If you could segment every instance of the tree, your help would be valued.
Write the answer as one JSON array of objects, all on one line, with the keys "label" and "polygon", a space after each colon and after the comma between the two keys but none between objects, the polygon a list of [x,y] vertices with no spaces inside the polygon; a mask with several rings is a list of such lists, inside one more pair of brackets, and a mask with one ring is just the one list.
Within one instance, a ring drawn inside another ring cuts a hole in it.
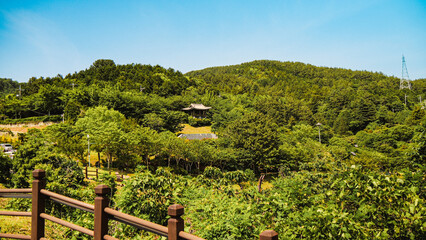
[{"label": "tree", "polygon": [[[10,170],[12,169],[12,162],[10,158],[2,153],[1,151],[0,154],[0,183],[6,183],[10,180],[11,174]],[[2,150],[1,148],[0,146],[0,150]]]},{"label": "tree", "polygon": [[150,128],[160,132],[163,131],[165,126],[164,119],[159,116],[158,114],[154,113],[148,113],[147,115],[146,113],[143,119],[143,125]]},{"label": "tree", "polygon": [[231,145],[235,148],[242,150],[240,158],[248,163],[254,169],[258,170],[271,167],[278,157],[278,150],[280,143],[278,131],[278,126],[269,118],[262,114],[257,112],[246,114],[243,118],[230,123],[226,130],[226,137],[231,138]]},{"label": "tree", "polygon": [[81,109],[82,107],[80,103],[74,99],[70,99],[64,109],[64,117],[66,121],[72,124],[74,124],[79,116],[81,112]]},{"label": "tree", "polygon": [[171,111],[163,109],[161,113],[161,115],[164,120],[164,125],[165,129],[170,131],[173,132],[177,132],[182,130],[183,129],[183,125],[181,124],[187,117],[187,115],[181,111]]},{"label": "tree", "polygon": [[345,109],[343,109],[335,120],[333,126],[334,131],[338,134],[345,135],[349,133],[349,127],[351,119],[351,114],[349,110]]},{"label": "tree", "polygon": [[61,124],[55,124],[48,127],[44,130],[46,138],[51,142],[55,142],[55,149],[59,150],[59,152],[65,154],[68,158],[73,159],[77,159],[84,163],[88,163],[87,162],[85,157],[87,152],[87,142],[86,137],[83,133],[81,129],[79,129],[73,125],[65,123],[65,124],[59,123]]},{"label": "tree", "polygon": [[189,155],[188,153],[188,159],[190,163],[191,166],[193,164],[191,163],[196,163],[197,169],[199,173],[201,164],[207,165],[212,159],[213,158],[212,153],[212,147],[205,142],[207,141],[196,140],[192,140],[188,142],[187,141]]},{"label": "tree", "polygon": [[1,78],[0,79],[0,97],[3,97],[11,93],[14,93],[19,87],[19,83],[16,81],[11,80],[13,79]]},{"label": "tree", "polygon": [[149,164],[149,156],[154,155],[158,153],[158,147],[160,143],[160,139],[157,132],[147,127],[135,126],[131,131],[127,132],[125,136],[126,140],[126,144],[120,148],[120,153],[128,156],[128,158],[124,159],[127,163],[133,158],[140,156],[142,160],[146,161],[147,165]]},{"label": "tree", "polygon": [[24,141],[18,150],[12,161],[13,167],[13,173],[11,181],[12,186],[16,188],[19,187],[29,187],[32,178],[31,174],[33,170],[38,168],[47,170],[51,170],[52,174],[47,174],[48,182],[55,182],[62,185],[61,191],[64,191],[64,188],[69,187],[73,187],[77,188],[83,181],[84,177],[81,169],[78,165],[76,161],[68,159],[62,155],[55,152],[53,142],[47,141],[43,132],[37,129],[30,129],[26,135]]},{"label": "tree", "polygon": [[63,90],[53,85],[47,85],[45,86],[41,86],[37,94],[35,99],[36,99],[35,103],[36,109],[43,112],[43,113],[47,113],[50,115],[51,112],[56,113],[54,114],[62,113],[63,109],[63,103],[61,99],[62,91]]},{"label": "tree", "polygon": [[76,123],[76,127],[82,130],[84,133],[89,135],[91,142],[97,150],[105,153],[107,157],[108,167],[109,169],[112,161],[112,156],[121,148],[124,141],[124,137],[125,133],[122,124],[125,119],[124,115],[119,112],[112,109],[102,106],[97,106],[99,107],[92,108],[88,110],[83,118],[79,119]]}]

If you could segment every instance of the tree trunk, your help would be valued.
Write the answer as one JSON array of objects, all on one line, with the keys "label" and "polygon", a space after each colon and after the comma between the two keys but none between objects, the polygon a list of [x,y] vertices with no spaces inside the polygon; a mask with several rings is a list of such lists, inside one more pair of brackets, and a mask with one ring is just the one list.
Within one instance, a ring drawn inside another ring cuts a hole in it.
[{"label": "tree trunk", "polygon": [[260,178],[259,177],[258,190],[259,194],[260,193],[262,189],[261,188],[262,183],[265,176],[265,174],[262,174]]}]

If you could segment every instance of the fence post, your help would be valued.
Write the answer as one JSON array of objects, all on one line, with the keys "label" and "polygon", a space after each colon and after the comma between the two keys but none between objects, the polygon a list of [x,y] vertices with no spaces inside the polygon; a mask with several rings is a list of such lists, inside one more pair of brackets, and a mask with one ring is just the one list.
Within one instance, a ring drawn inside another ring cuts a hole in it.
[{"label": "fence post", "polygon": [[96,178],[98,181],[98,168],[96,168]]},{"label": "fence post", "polygon": [[85,170],[85,176],[87,180],[88,178],[88,168],[86,165]]},{"label": "fence post", "polygon": [[105,214],[104,209],[108,206],[109,202],[108,194],[110,194],[111,190],[108,186],[104,185],[100,185],[96,187],[95,188],[95,194],[97,195],[95,199],[94,212],[94,240],[103,240],[105,235],[108,233],[108,217],[106,213]]},{"label": "fence post", "polygon": [[261,237],[258,239],[263,240],[278,240],[278,233],[277,233],[273,230],[266,230],[262,232],[259,237]]},{"label": "fence post", "polygon": [[39,216],[40,214],[45,212],[45,197],[39,191],[45,187],[45,171],[40,169],[33,170],[33,176],[34,178],[32,186],[32,211],[31,234],[31,240],[37,240],[44,237],[45,227],[45,220]]},{"label": "fence post", "polygon": [[181,217],[184,213],[184,207],[178,204],[175,204],[168,207],[168,214],[171,218],[168,221],[168,240],[179,240],[182,238],[179,238],[179,233],[180,231],[184,231],[184,221]]}]

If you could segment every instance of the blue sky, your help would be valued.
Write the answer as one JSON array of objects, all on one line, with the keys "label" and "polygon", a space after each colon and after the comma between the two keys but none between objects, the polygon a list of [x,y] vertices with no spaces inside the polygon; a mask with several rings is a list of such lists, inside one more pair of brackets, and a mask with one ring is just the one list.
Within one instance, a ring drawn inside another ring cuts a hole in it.
[{"label": "blue sky", "polygon": [[228,0],[196,1],[174,0],[163,1],[129,0],[75,0],[71,1],[13,0],[0,0],[0,76],[24,82],[31,77],[51,77],[60,74],[64,75],[88,68],[96,59],[113,59],[117,64],[140,63],[174,68],[184,73],[193,70],[214,66],[232,65],[259,59],[286,61],[298,61],[315,65],[381,72],[390,76],[401,77],[401,56],[405,55],[410,79],[426,78],[426,1],[414,0],[401,1],[383,0],[350,1],[342,0],[288,0],[276,1]]}]

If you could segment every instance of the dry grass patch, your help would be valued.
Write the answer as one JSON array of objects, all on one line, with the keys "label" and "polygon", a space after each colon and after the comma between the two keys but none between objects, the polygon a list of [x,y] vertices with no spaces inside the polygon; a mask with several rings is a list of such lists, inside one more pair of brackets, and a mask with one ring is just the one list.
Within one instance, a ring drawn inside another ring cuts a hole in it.
[{"label": "dry grass patch", "polygon": [[179,133],[186,134],[194,134],[209,133],[213,133],[211,132],[211,128],[210,126],[198,127],[193,127],[188,124],[182,124],[184,125],[184,129]]},{"label": "dry grass patch", "polygon": [[18,133],[27,133],[29,128],[30,129],[34,128],[37,129],[43,129],[50,125],[55,124],[51,122],[45,122],[47,123],[40,122],[42,123],[37,123],[19,124],[1,125],[0,124],[0,128],[7,128],[11,130],[15,135]]}]

